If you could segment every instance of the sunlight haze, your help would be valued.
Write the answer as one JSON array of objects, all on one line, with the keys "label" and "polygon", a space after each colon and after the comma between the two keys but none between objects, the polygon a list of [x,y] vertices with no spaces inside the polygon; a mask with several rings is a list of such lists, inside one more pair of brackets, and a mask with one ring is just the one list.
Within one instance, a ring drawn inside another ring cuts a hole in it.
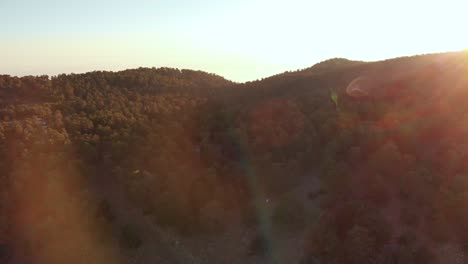
[{"label": "sunlight haze", "polygon": [[118,70],[141,67],[164,67],[187,68],[215,73],[228,79],[240,82],[258,79],[289,70],[305,68],[325,59],[337,57],[359,60],[377,60],[394,57],[426,53],[468,49],[468,37],[465,33],[468,20],[465,1],[337,1],[309,1],[305,0],[275,1],[250,0],[228,1],[207,0],[194,2],[185,0],[163,1],[126,1],[114,0],[52,1],[18,0],[12,1],[0,0],[0,73],[14,75],[55,75],[61,73],[78,73],[96,70]]}]

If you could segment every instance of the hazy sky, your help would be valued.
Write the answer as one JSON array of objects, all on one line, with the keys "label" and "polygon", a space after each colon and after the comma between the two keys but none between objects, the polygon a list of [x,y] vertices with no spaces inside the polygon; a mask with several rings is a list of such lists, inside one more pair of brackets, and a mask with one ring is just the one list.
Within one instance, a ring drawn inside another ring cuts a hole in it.
[{"label": "hazy sky", "polygon": [[0,0],[0,74],[25,75],[74,73],[96,70],[119,70],[138,67],[169,67],[197,69],[215,73],[236,81],[253,80],[289,70],[308,67],[317,62],[334,57],[343,57],[362,60],[375,60],[406,55],[464,49],[468,48],[468,20],[466,0],[421,1],[401,0],[378,1],[342,0],[290,0],[284,1],[268,0],[201,0],[197,1],[181,0],[158,1],[142,0],[125,1],[119,0]]}]

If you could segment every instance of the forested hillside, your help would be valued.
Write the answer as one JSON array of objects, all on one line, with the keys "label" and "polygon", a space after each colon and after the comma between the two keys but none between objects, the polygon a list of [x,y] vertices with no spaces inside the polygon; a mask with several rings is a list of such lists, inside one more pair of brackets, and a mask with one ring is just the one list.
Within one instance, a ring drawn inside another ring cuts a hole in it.
[{"label": "forested hillside", "polygon": [[[181,237],[197,237],[208,234],[220,235],[238,226],[258,230],[259,237],[251,243],[251,255],[264,255],[265,261],[275,261],[266,223],[272,223],[272,228],[306,234],[302,252],[302,263],[468,263],[468,142],[468,54],[461,52],[400,58],[377,62],[364,62],[335,59],[325,61],[307,69],[280,74],[261,80],[239,84],[212,74],[190,70],[142,68],[117,72],[95,72],[54,76],[18,77],[0,75],[0,147],[1,205],[0,258],[20,259],[32,263],[120,263],[116,252],[136,250],[144,244],[143,236],[149,225],[168,230]],[[319,177],[320,191],[309,192],[308,199],[278,200],[286,193],[308,182],[307,177]],[[111,198],[122,193],[125,203],[152,221],[144,225],[133,216],[122,214],[123,201]],[[261,214],[271,199],[274,206],[272,217]],[[318,214],[305,209],[309,203],[319,203]]]}]

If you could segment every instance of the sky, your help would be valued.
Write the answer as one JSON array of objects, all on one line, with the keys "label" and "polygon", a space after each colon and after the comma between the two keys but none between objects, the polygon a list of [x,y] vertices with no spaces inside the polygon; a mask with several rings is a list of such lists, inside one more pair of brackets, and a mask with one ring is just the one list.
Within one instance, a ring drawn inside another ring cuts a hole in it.
[{"label": "sky", "polygon": [[336,57],[370,61],[402,56],[438,52],[468,49],[468,17],[466,13],[468,6],[465,0],[444,0],[440,1],[398,0],[381,1],[377,0],[290,0],[286,1],[270,0],[237,0],[233,1],[213,0],[163,0],[0,0],[0,74],[19,75],[55,75],[61,73],[78,73],[97,70],[119,70],[141,67],[160,67],[187,68],[215,73],[233,81],[241,82],[259,79],[286,71],[310,67],[317,62]]}]

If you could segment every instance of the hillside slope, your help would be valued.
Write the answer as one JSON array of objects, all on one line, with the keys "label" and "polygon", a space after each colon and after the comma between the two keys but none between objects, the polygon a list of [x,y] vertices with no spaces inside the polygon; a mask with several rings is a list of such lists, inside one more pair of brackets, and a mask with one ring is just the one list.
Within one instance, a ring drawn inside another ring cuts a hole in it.
[{"label": "hillside slope", "polygon": [[[212,74],[188,70],[143,68],[118,72],[96,72],[48,77],[22,77],[0,76],[0,157],[2,228],[0,237],[5,245],[5,256],[36,263],[138,262],[163,261],[186,263],[189,259],[195,263],[218,263],[224,257],[240,263],[269,263],[286,259],[316,260],[326,263],[441,263],[450,258],[464,260],[468,238],[465,226],[468,219],[466,204],[468,159],[466,114],[468,110],[468,54],[460,52],[400,58],[377,62],[362,62],[332,59],[303,70],[276,75],[262,80],[238,84]],[[283,241],[293,241],[290,249]]]}]

